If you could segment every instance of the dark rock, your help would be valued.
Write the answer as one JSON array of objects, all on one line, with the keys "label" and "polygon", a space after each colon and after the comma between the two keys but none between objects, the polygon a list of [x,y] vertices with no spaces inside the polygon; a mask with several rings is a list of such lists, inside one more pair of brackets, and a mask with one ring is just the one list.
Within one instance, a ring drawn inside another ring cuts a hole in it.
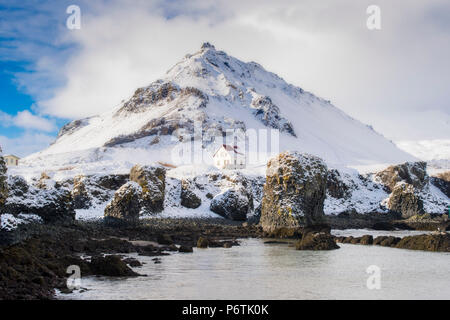
[{"label": "dark rock", "polygon": [[366,235],[362,236],[359,243],[362,245],[372,245],[373,243],[373,236],[369,235]]},{"label": "dark rock", "polygon": [[192,189],[193,189],[189,181],[185,180],[181,180],[181,205],[185,207],[194,209],[198,208],[201,204],[202,203],[200,198],[194,193]]},{"label": "dark rock", "polygon": [[412,236],[408,236],[403,238],[396,244],[396,248],[408,249],[415,250],[436,251],[445,252],[450,252],[450,236],[447,232],[446,234],[441,233],[437,234],[431,234]]},{"label": "dark rock", "polygon": [[285,152],[270,160],[267,165],[266,182],[264,186],[264,194],[262,200],[262,204],[260,224],[265,231],[272,232],[279,228],[296,228],[318,224],[322,224],[324,221],[323,205],[326,194],[327,172],[326,164],[319,158],[311,155],[294,152]]},{"label": "dark rock", "polygon": [[[0,208],[4,205],[8,196],[8,188],[7,177],[6,172],[7,174],[7,168],[5,160],[4,160],[3,156],[0,155]],[[0,212],[1,214],[1,209]]]},{"label": "dark rock", "polygon": [[141,267],[142,265],[142,263],[136,259],[131,257],[123,259],[123,263],[124,262],[130,266],[131,267]]},{"label": "dark rock", "polygon": [[441,173],[435,175],[437,176],[432,176],[430,179],[431,184],[435,185],[438,188],[448,197],[450,198],[450,171],[449,171]]},{"label": "dark rock", "polygon": [[400,238],[392,236],[388,236],[390,237],[387,237],[382,241],[380,243],[381,246],[391,247],[396,245],[400,240]]},{"label": "dark rock", "polygon": [[81,175],[79,175],[74,178],[72,193],[72,196],[75,210],[76,209],[84,209],[88,208],[92,205],[90,196],[89,195],[86,189],[85,180],[86,180],[85,176]]},{"label": "dark rock", "polygon": [[389,237],[386,236],[380,236],[376,237],[373,241],[373,245],[380,245],[381,243],[382,242]]},{"label": "dark rock", "polygon": [[157,236],[157,241],[159,244],[166,245],[172,245],[174,242],[172,238],[169,234],[162,234]]},{"label": "dark rock", "polygon": [[208,247],[209,243],[208,239],[201,237],[200,237],[197,242],[197,248],[206,248]]},{"label": "dark rock", "polygon": [[142,205],[144,209],[150,213],[156,213],[162,211],[163,209],[165,190],[165,182],[166,170],[161,166],[144,166],[136,165],[131,169],[130,176],[130,180],[136,182],[141,186],[142,190]]},{"label": "dark rock", "polygon": [[376,230],[390,231],[395,230],[395,228],[392,223],[388,222],[377,222],[371,226],[371,229]]},{"label": "dark rock", "polygon": [[244,192],[241,190],[230,189],[216,196],[211,202],[210,206],[210,210],[226,218],[233,220],[241,221],[245,221],[248,213],[250,209],[250,200]]},{"label": "dark rock", "polygon": [[342,242],[343,243],[348,244],[352,243],[352,242],[354,238],[353,236],[347,236],[349,237],[345,237]]},{"label": "dark rock", "polygon": [[420,198],[416,193],[413,186],[409,184],[403,183],[398,183],[393,189],[388,201],[388,208],[392,211],[397,213],[401,213],[403,218],[408,218],[412,216],[424,213],[423,206],[423,202]]},{"label": "dark rock", "polygon": [[124,185],[115,193],[112,201],[106,206],[105,211],[105,217],[108,217],[123,220],[129,222],[138,222],[139,216],[141,209],[141,201],[142,189],[137,183],[133,182],[129,182]]},{"label": "dark rock", "polygon": [[187,246],[181,245],[178,250],[181,253],[191,253],[193,252],[193,248],[189,246]]},{"label": "dark rock", "polygon": [[227,241],[225,242],[223,242],[223,247],[226,248],[231,248],[232,247],[232,243]]},{"label": "dark rock", "polygon": [[327,193],[334,198],[339,199],[345,199],[351,196],[351,192],[350,187],[345,184],[340,175],[339,171],[335,169],[332,169],[328,171],[327,182]]},{"label": "dark rock", "polygon": [[23,178],[18,176],[10,176],[7,181],[9,193],[4,206],[0,210],[15,215],[22,213],[27,214],[35,214],[41,217],[45,223],[66,222],[72,222],[75,218],[75,211],[73,206],[73,202],[70,190],[62,187],[58,188],[44,188],[40,189],[33,186],[29,186]]},{"label": "dark rock", "polygon": [[301,240],[296,243],[296,250],[328,250],[339,249],[339,247],[336,243],[333,236],[332,237],[329,233],[322,232],[318,233],[309,233],[303,236]]},{"label": "dark rock", "polygon": [[378,180],[384,185],[392,192],[397,183],[402,182],[412,185],[415,189],[420,190],[429,182],[429,178],[426,172],[426,168],[427,166],[426,162],[407,162],[402,164],[390,166],[386,169],[377,173],[374,177]]},{"label": "dark rock", "polygon": [[92,258],[90,265],[90,269],[92,270],[93,274],[98,275],[116,277],[127,277],[138,276],[138,274],[128,267],[126,263],[118,256],[112,255],[102,257],[96,257]]}]

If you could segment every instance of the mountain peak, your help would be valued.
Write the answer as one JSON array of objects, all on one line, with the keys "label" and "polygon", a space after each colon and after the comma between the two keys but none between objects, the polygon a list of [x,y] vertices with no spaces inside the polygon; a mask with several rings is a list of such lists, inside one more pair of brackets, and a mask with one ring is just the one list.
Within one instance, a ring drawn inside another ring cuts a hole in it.
[{"label": "mountain peak", "polygon": [[215,46],[208,42],[206,42],[202,44],[201,48],[202,50],[207,49],[211,49],[215,50]]}]

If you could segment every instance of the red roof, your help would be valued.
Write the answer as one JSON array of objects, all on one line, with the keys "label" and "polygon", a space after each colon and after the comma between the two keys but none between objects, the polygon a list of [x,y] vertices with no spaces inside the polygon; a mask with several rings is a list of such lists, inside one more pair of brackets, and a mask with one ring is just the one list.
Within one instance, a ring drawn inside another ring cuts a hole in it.
[{"label": "red roof", "polygon": [[[238,146],[235,146],[233,147],[229,145],[225,144],[223,144],[222,147],[224,147],[226,151],[233,152],[236,154],[244,155],[244,154],[238,151],[237,152]],[[213,156],[215,156],[220,149],[220,147],[214,154]]]}]

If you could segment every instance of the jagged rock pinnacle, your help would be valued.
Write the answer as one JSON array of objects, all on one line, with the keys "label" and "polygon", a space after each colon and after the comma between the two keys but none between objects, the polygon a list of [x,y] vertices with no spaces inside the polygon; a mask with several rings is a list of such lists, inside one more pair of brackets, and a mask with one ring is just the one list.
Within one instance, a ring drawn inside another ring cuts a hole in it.
[{"label": "jagged rock pinnacle", "polygon": [[210,44],[212,43],[206,42],[202,44],[201,49],[210,49],[208,48],[215,50],[215,49],[214,45]]}]

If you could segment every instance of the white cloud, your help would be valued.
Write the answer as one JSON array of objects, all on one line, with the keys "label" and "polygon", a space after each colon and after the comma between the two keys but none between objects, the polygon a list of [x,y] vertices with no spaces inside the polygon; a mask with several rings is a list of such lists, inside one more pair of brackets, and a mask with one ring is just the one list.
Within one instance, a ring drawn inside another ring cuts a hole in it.
[{"label": "white cloud", "polygon": [[45,118],[34,115],[28,110],[20,111],[14,116],[0,111],[0,126],[7,127],[13,126],[28,130],[35,130],[47,132],[51,132],[57,129],[54,122]]},{"label": "white cloud", "polygon": [[29,133],[25,133],[21,135],[13,138],[6,137],[0,135],[0,145],[2,148],[4,154],[13,154],[22,157],[42,150],[47,147],[53,142],[55,138],[51,136],[44,134]]},{"label": "white cloud", "polygon": [[42,58],[38,70],[42,74],[50,74],[65,79],[64,84],[55,90],[52,98],[39,101],[40,111],[53,116],[75,118],[93,115],[110,109],[132,94],[137,87],[146,85],[160,76],[187,53],[197,51],[203,41],[211,41],[217,48],[246,61],[255,60],[269,70],[277,73],[288,81],[331,101],[352,116],[372,125],[390,139],[431,139],[448,137],[449,123],[444,121],[436,123],[436,114],[449,115],[450,92],[447,87],[450,82],[450,62],[450,27],[447,22],[450,15],[450,6],[447,0],[412,1],[408,0],[378,0],[382,17],[382,31],[369,31],[366,27],[366,9],[371,1],[318,1],[312,0],[294,1],[238,0],[173,2],[116,0],[99,2],[81,2],[82,28],[74,31],[64,30],[59,40],[76,44],[78,49],[66,63],[55,67],[47,56]]}]

